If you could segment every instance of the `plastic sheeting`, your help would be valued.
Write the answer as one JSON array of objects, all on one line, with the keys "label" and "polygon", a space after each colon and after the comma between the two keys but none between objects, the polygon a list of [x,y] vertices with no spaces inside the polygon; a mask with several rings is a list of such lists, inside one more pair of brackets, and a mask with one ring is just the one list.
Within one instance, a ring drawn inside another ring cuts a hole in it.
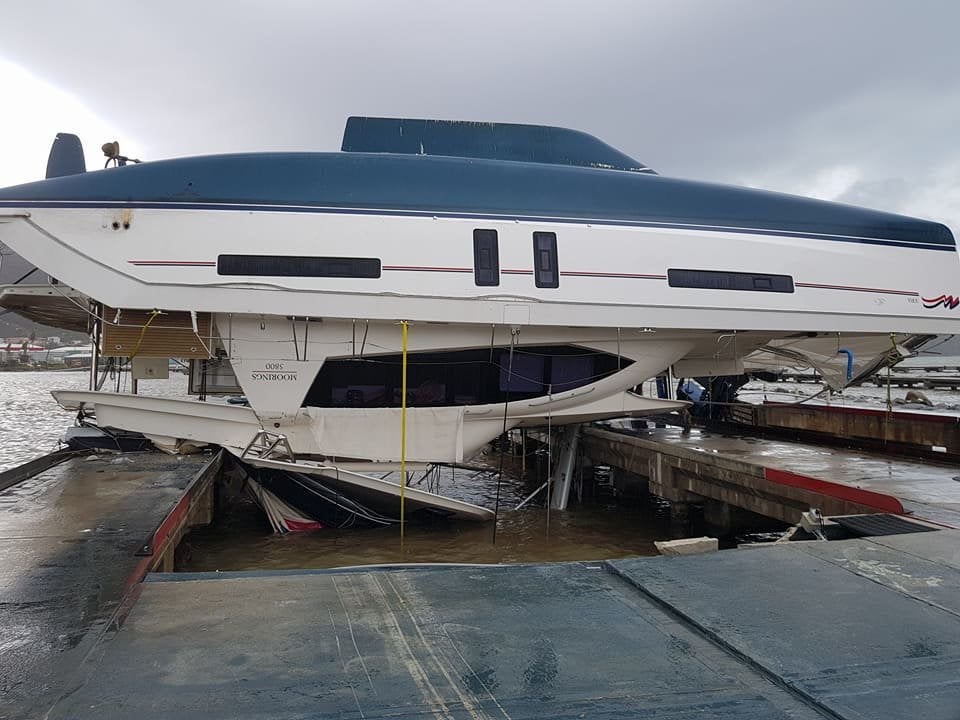
[{"label": "plastic sheeting", "polygon": [[[331,455],[379,461],[392,461],[399,458],[401,442],[401,408],[307,408],[311,419],[311,428],[318,447]],[[463,462],[463,407],[407,408],[406,459],[413,462]],[[377,438],[377,445],[370,444],[370,437]],[[372,457],[372,453],[382,452],[382,456]]]},{"label": "plastic sheeting", "polygon": [[266,513],[275,532],[281,534],[292,532],[307,532],[324,528],[323,524],[318,521],[303,514],[298,510],[290,505],[252,478],[248,478],[247,487],[254,496]]}]

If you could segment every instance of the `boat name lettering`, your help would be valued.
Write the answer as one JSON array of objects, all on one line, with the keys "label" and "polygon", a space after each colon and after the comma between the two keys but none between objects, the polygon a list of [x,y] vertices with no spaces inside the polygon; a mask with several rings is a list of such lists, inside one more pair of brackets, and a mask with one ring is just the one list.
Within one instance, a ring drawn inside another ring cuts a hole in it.
[{"label": "boat name lettering", "polygon": [[292,371],[263,370],[265,371],[256,371],[251,373],[251,379],[257,381],[271,381],[288,382],[297,380],[297,371]]}]

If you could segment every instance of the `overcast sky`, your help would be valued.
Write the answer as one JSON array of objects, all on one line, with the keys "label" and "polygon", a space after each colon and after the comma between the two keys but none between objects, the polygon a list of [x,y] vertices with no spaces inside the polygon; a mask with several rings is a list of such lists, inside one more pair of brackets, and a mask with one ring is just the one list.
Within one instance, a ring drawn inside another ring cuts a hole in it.
[{"label": "overcast sky", "polygon": [[86,145],[89,166],[102,166],[99,145],[117,138],[126,154],[149,160],[191,154],[259,150],[337,150],[348,114],[524,122],[567,126],[591,132],[664,174],[763,187],[940,219],[960,233],[960,5],[949,1],[817,0],[592,0],[579,3],[499,0],[253,2],[59,2],[8,0],[0,59],[0,186],[42,177],[51,138],[59,130],[78,132]]}]

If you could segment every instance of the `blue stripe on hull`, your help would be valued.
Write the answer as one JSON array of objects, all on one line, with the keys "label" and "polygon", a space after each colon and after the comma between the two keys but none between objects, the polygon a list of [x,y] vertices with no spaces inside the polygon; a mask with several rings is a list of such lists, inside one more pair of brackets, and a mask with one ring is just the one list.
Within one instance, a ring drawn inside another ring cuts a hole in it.
[{"label": "blue stripe on hull", "polygon": [[43,202],[142,207],[154,205],[204,209],[272,210],[282,212],[335,212],[586,223],[738,232],[939,249],[955,249],[954,237],[945,225],[856,207],[756,190],[703,183],[635,172],[488,159],[354,153],[267,153],[174,159],[62,177],[0,190],[0,204],[17,207]]}]

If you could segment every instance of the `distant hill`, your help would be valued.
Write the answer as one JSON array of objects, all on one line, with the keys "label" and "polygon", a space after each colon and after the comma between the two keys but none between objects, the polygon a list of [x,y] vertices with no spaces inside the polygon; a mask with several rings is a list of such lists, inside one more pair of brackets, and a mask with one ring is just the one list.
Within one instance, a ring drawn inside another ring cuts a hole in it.
[{"label": "distant hill", "polygon": [[[0,337],[28,337],[34,332],[37,337],[60,336],[65,343],[89,339],[85,334],[63,330],[36,323],[13,313],[7,313],[0,316]],[[0,284],[7,284],[14,283],[25,275],[34,267],[25,260],[0,244],[0,253],[2,257],[0,264]],[[24,284],[31,283],[45,282],[47,276],[38,270],[24,280]]]}]

